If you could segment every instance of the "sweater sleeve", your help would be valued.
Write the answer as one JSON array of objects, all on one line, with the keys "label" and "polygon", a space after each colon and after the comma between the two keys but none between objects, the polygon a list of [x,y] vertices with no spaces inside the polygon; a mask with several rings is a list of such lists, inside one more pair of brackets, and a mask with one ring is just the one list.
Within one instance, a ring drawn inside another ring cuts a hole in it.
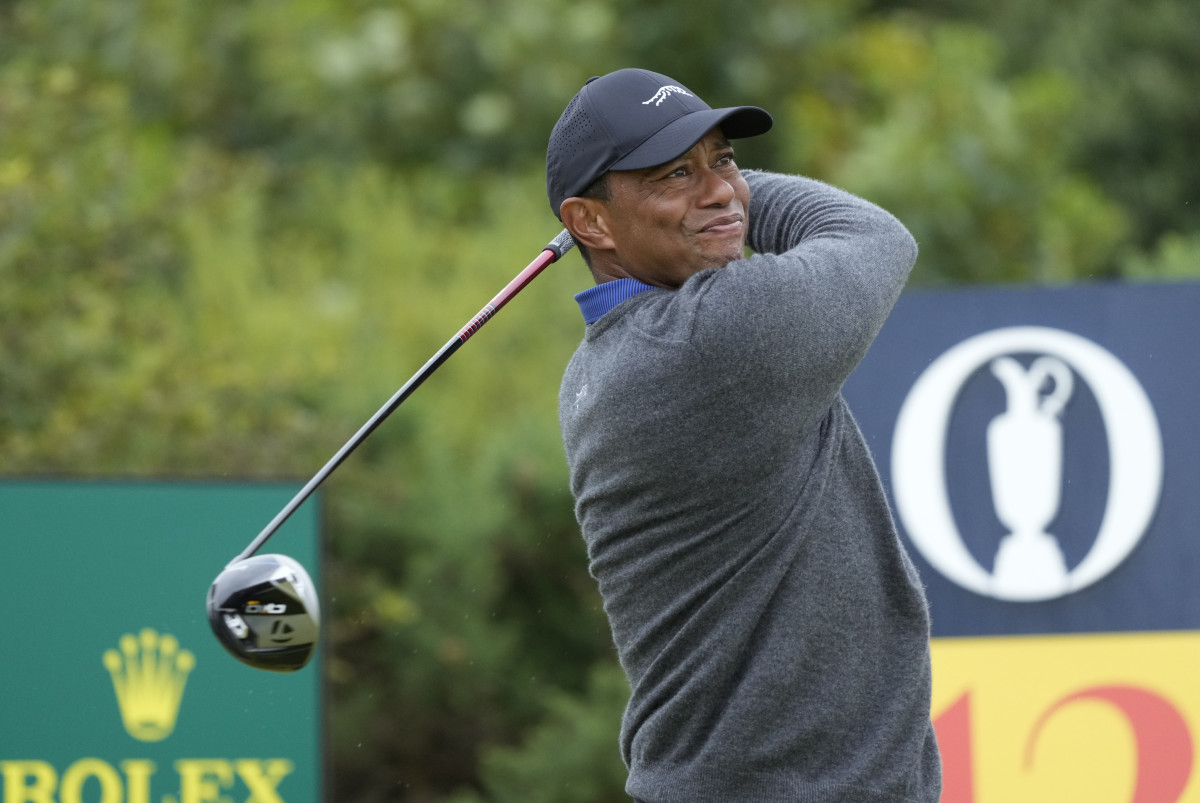
[{"label": "sweater sleeve", "polygon": [[904,226],[886,210],[844,191],[806,177],[748,171],[744,173],[751,188],[749,245],[756,254],[720,269],[700,273],[680,289],[680,303],[694,303],[693,340],[715,371],[752,381],[765,391],[795,394],[799,387],[817,411],[826,408],[866,352],[902,290],[916,258],[917,244]]},{"label": "sweater sleeve", "polygon": [[791,256],[802,260],[806,254],[819,255],[844,267],[852,275],[840,277],[847,282],[861,281],[873,286],[888,309],[893,304],[915,263],[918,247],[908,230],[891,214],[870,202],[814,179],[755,171],[743,171],[751,190],[749,246],[756,253]]}]

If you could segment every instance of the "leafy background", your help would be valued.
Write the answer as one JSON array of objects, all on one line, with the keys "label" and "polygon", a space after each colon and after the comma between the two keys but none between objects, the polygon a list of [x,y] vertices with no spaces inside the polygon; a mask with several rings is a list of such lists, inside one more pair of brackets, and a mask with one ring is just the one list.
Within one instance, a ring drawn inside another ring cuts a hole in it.
[{"label": "leafy background", "polygon": [[[1189,0],[972,3],[967,0],[768,0],[743,6],[710,0],[403,0],[212,0],[203,4],[168,1],[0,0],[0,453],[5,476],[306,478],[559,229],[545,202],[542,170],[546,135],[563,106],[589,76],[636,64],[675,76],[717,105],[752,103],[771,109],[778,123],[772,135],[738,146],[741,165],[805,173],[856,191],[897,213],[923,247],[914,284],[1102,282],[1194,279],[1200,276],[1200,20]],[[597,803],[626,800],[615,738],[626,690],[573,518],[554,410],[558,378],[583,329],[570,296],[590,283],[574,254],[546,272],[373,436],[325,485],[328,735],[335,800],[469,803]]]}]

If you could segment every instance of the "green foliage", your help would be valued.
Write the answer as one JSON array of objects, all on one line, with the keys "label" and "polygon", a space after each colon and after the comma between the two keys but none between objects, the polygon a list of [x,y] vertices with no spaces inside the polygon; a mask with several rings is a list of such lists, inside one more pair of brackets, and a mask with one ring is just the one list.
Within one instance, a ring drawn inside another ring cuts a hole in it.
[{"label": "green foliage", "polygon": [[1117,0],[1068,0],[1051,4],[1034,0],[1012,0],[1002,3],[979,3],[972,0],[916,0],[903,5],[967,21],[985,28],[1003,48],[1003,77],[1012,78],[1025,74],[1032,66],[1062,71],[1076,86],[1079,101],[1057,136],[1068,147],[1073,168],[1093,178],[1102,193],[1127,211],[1136,245],[1151,249],[1160,237],[1173,231],[1195,231],[1200,225],[1196,195],[1200,182],[1200,162],[1194,155],[1200,124],[1200,47],[1200,17],[1193,4],[1179,0],[1147,0],[1133,4]]},{"label": "green foliage", "polygon": [[1056,134],[1069,124],[1078,102],[1073,85],[1061,72],[1035,71],[1005,82],[998,77],[999,45],[980,29],[903,17],[866,23],[824,42],[812,55],[814,80],[790,96],[784,125],[802,133],[793,139],[790,160],[801,168],[881,203],[908,224],[923,249],[914,282],[987,281],[1060,281],[1110,273],[1129,224],[1122,209],[1106,198],[1090,178],[1072,169],[1065,141]]},{"label": "green foliage", "polygon": [[[768,1],[743,14],[718,1],[600,0],[219,2],[0,0],[0,416],[5,474],[307,478],[559,230],[544,201],[541,164],[546,134],[563,105],[588,76],[635,64],[674,74],[717,104],[757,103],[777,116],[773,135],[738,145],[743,165],[810,173],[883,203],[915,231],[923,249],[915,282],[1060,281],[1105,277],[1176,279],[1200,276],[1200,224],[1196,221],[1197,19],[1184,0],[1156,0],[1143,6],[1012,3],[982,7],[959,0],[929,0],[922,13],[892,13],[866,0]],[[623,799],[616,730],[626,691],[576,528],[555,418],[560,373],[583,330],[570,295],[590,283],[574,254],[530,285],[367,441],[325,485],[329,737],[335,800],[604,802]]]},{"label": "green foliage", "polygon": [[1200,231],[1185,235],[1173,232],[1163,236],[1155,250],[1149,253],[1134,252],[1129,255],[1124,265],[1123,273],[1131,278],[1143,280],[1172,280],[1195,279],[1200,270]]},{"label": "green foliage", "polygon": [[492,748],[483,757],[483,784],[488,794],[461,793],[450,798],[450,803],[481,803],[485,800],[501,803],[618,803],[629,800],[624,793],[626,771],[615,751],[615,735],[619,729],[621,713],[629,694],[629,687],[618,665],[598,664],[590,679],[587,693],[581,697],[563,694],[552,695],[545,702],[546,716],[521,746]]}]

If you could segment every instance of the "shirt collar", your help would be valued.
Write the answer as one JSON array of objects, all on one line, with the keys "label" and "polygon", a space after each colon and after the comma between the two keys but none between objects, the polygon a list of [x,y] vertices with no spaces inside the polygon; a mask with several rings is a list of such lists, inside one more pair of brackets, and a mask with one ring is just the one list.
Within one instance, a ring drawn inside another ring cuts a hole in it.
[{"label": "shirt collar", "polygon": [[622,302],[644,291],[656,289],[652,286],[632,278],[621,278],[596,285],[574,296],[587,324],[591,324]]}]

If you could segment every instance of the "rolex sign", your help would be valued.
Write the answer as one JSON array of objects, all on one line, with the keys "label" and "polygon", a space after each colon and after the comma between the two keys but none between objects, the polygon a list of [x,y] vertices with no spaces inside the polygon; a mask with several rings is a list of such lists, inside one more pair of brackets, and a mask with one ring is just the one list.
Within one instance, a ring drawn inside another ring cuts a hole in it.
[{"label": "rolex sign", "polygon": [[1063,288],[912,291],[906,293],[845,390],[890,493],[898,525],[927,588],[933,621],[934,718],[944,765],[944,803],[1111,801],[1154,803],[1200,800],[1200,592],[1200,284],[1108,285]]},{"label": "rolex sign", "polygon": [[[321,799],[320,658],[295,674],[266,673],[247,667],[227,655],[210,631],[205,612],[205,596],[214,577],[291,497],[296,489],[280,485],[0,481],[4,555],[0,562],[0,748],[0,803],[313,803]],[[316,506],[310,502],[276,536],[281,548],[305,565],[319,585]]]}]

